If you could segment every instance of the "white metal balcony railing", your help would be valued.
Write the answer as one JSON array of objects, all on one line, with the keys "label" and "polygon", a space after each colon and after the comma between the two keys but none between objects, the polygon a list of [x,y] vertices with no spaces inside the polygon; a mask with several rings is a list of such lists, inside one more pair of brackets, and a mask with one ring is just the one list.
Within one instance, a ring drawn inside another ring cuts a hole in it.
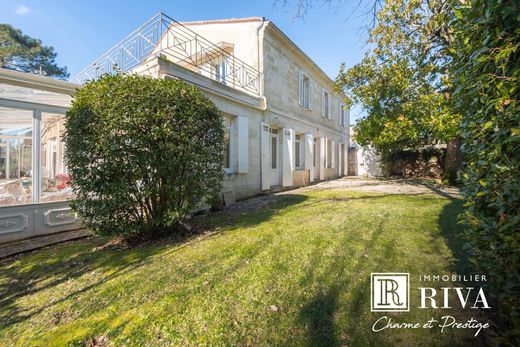
[{"label": "white metal balcony railing", "polygon": [[211,78],[231,87],[256,96],[260,96],[260,72],[251,66],[232,55],[232,45],[222,43],[218,45],[211,42],[163,13],[158,13],[144,24],[121,41],[90,65],[75,76],[72,81],[80,84],[98,78],[103,74],[119,72],[128,72],[149,60],[151,57],[162,56],[174,63]]}]

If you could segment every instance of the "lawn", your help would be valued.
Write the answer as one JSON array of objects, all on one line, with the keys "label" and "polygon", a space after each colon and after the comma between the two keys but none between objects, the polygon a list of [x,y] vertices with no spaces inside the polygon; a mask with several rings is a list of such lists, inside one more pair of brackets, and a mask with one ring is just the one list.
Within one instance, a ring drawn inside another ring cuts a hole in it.
[{"label": "lawn", "polygon": [[[249,212],[213,214],[198,220],[199,226],[210,232],[181,242],[168,240],[132,249],[101,247],[105,240],[91,239],[56,246],[0,263],[0,345],[29,345],[48,346],[71,345],[159,346],[176,345],[317,345],[380,346],[396,345],[449,346],[480,342],[473,337],[474,331],[459,329],[442,333],[437,329],[402,329],[375,333],[371,331],[372,323],[383,314],[370,311],[370,272],[411,272],[411,288],[417,287],[418,274],[439,274],[461,271],[466,263],[462,257],[457,217],[462,207],[461,200],[433,195],[396,195],[335,190],[322,190],[281,195],[277,202]],[[419,302],[412,297],[411,312],[387,314],[399,321],[426,321],[430,318],[450,314],[461,320],[468,314],[454,310],[444,312],[417,309]]]}]

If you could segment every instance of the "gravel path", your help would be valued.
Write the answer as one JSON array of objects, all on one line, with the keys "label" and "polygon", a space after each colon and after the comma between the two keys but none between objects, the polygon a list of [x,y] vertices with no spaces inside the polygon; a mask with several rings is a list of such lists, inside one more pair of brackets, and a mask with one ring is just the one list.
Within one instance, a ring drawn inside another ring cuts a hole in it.
[{"label": "gravel path", "polygon": [[[461,194],[459,189],[454,187],[446,187],[438,185],[431,181],[415,179],[381,179],[371,178],[348,177],[335,180],[322,182],[314,185],[298,189],[296,191],[318,190],[329,189],[344,189],[357,191],[376,192],[391,194],[435,194],[445,196],[457,197],[460,198]],[[290,192],[296,192],[294,190]]]},{"label": "gravel path", "polygon": [[384,179],[353,177],[347,177],[335,180],[321,182],[317,184],[295,189],[272,194],[263,195],[240,201],[235,204],[225,207],[222,213],[240,214],[255,210],[274,203],[279,200],[278,196],[286,194],[296,194],[307,191],[333,189],[372,192],[376,192],[388,194],[408,194],[412,195],[425,194],[435,194],[447,197],[462,198],[459,188],[440,186],[431,181],[415,179]]}]

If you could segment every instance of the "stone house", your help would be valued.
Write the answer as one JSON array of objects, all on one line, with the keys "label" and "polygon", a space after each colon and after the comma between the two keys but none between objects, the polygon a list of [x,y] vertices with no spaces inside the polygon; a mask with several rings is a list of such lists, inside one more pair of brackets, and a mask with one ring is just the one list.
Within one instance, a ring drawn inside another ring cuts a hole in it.
[{"label": "stone house", "polygon": [[64,143],[61,136],[63,118],[74,92],[83,82],[117,70],[147,75],[157,78],[181,79],[200,88],[224,114],[226,147],[225,160],[224,195],[240,199],[267,192],[307,185],[316,181],[333,179],[347,174],[349,139],[349,111],[342,103],[345,96],[336,92],[333,81],[271,21],[259,17],[179,23],[160,12],[116,45],[84,70],[71,82],[56,81],[49,78],[0,69],[0,242],[79,228],[80,222],[67,205],[70,192],[66,183],[69,178],[63,158]]},{"label": "stone house", "polygon": [[158,78],[179,78],[199,86],[225,115],[227,148],[224,190],[232,191],[238,199],[286,187],[303,186],[315,181],[333,179],[347,174],[349,134],[349,110],[342,104],[345,96],[336,92],[333,81],[293,42],[272,22],[261,17],[202,21],[178,23],[168,19],[166,32],[162,34],[151,55],[132,71]]}]

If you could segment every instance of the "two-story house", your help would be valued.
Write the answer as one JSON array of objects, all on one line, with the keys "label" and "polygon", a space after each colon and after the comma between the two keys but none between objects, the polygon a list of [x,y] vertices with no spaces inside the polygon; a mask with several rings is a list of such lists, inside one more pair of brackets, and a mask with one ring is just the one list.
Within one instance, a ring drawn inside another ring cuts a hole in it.
[{"label": "two-story house", "polygon": [[164,14],[158,14],[77,76],[79,81],[91,79],[111,70],[111,65],[117,64],[120,69],[148,75],[158,78],[172,78],[181,79],[198,86],[217,106],[224,114],[226,144],[224,190],[233,192],[237,198],[243,198],[282,187],[304,186],[314,181],[332,179],[346,174],[349,137],[349,111],[343,103],[344,96],[335,91],[334,82],[293,42],[272,22],[261,17],[200,21],[179,23]]},{"label": "two-story house", "polygon": [[349,113],[342,103],[344,96],[335,92],[333,81],[304,53],[270,21],[260,17],[180,23],[163,14],[158,14],[121,41],[78,75],[74,83],[54,80],[43,76],[0,69],[0,242],[73,230],[81,227],[81,220],[71,211],[68,201],[72,195],[70,181],[63,155],[66,144],[63,139],[64,116],[76,90],[85,81],[116,70],[143,74],[158,78],[176,78],[198,86],[216,105],[224,115],[226,145],[223,196],[241,199],[264,192],[305,185],[311,182],[336,178],[347,173]]}]

